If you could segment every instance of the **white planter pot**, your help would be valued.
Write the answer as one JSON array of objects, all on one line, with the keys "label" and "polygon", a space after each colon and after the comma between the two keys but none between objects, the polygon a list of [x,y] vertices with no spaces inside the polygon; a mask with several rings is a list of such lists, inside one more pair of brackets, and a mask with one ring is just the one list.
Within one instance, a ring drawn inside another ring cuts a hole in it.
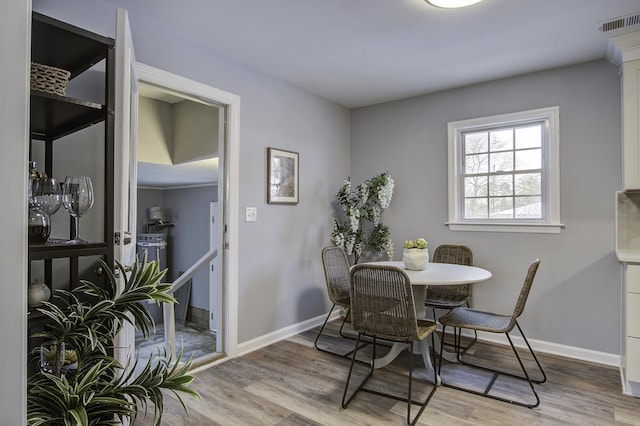
[{"label": "white planter pot", "polygon": [[429,256],[428,249],[404,249],[402,261],[405,268],[409,270],[423,270],[428,262]]},{"label": "white planter pot", "polygon": [[28,308],[34,308],[40,306],[45,301],[49,301],[51,294],[50,290],[45,283],[41,283],[36,280],[28,285]]}]

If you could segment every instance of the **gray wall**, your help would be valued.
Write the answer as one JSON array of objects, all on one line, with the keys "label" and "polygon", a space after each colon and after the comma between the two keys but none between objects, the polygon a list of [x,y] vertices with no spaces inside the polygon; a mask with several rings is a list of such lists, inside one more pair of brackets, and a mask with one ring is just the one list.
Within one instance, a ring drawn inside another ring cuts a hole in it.
[{"label": "gray wall", "polygon": [[[202,187],[175,189],[164,191],[164,208],[171,213],[171,221],[175,226],[169,230],[170,245],[168,247],[168,254],[170,254],[172,280],[177,279],[180,271],[185,271],[190,267],[209,250],[210,213],[210,203],[217,200],[217,186]],[[189,305],[209,311],[209,268],[204,268],[194,275],[192,282],[191,296]]]},{"label": "gray wall", "polygon": [[[179,277],[179,271],[185,271],[209,250],[209,221],[210,202],[216,201],[217,195],[217,185],[188,188],[164,189],[138,188],[138,233],[145,233],[146,212],[149,207],[156,206],[164,207],[166,216],[176,226],[168,228],[167,265],[169,269],[166,281],[173,281]],[[197,273],[193,278],[191,296],[189,305],[209,311],[209,272],[206,268]],[[150,232],[157,232],[156,228],[152,227]]]},{"label": "gray wall", "polygon": [[[238,343],[242,343],[327,312],[329,307],[320,260],[321,247],[328,245],[332,222],[332,202],[338,187],[350,169],[350,113],[347,109],[198,46],[134,16],[130,16],[132,33],[138,61],[241,96],[240,139],[240,172],[239,203],[242,216],[246,206],[258,207],[258,222],[245,224],[243,217],[235,218],[239,223],[239,257],[240,261],[238,291],[239,307]],[[270,205],[266,204],[266,151],[269,146],[300,152],[300,203],[296,206]],[[33,9],[102,34],[114,36],[116,4],[126,8],[126,1],[111,1],[108,5],[97,1],[63,0],[52,2],[34,0]]]},{"label": "gray wall", "polygon": [[[621,188],[621,136],[620,81],[616,67],[603,60],[576,66],[554,70],[353,110],[352,117],[352,178],[357,182],[387,169],[395,179],[395,192],[390,208],[385,211],[384,223],[390,226],[396,249],[396,258],[401,258],[401,241],[422,237],[429,240],[431,251],[440,243],[461,243],[472,247],[476,264],[493,271],[494,279],[474,286],[473,305],[478,308],[508,313],[512,310],[528,266],[538,256],[542,262],[521,322],[529,338],[615,354],[619,354],[620,336],[620,267],[614,255],[614,209],[615,191]],[[451,232],[445,225],[447,218],[447,122],[551,106],[560,106],[561,220],[567,227],[558,235],[479,232]]]},{"label": "gray wall", "polygon": [[29,47],[27,35],[30,24],[29,2],[8,2],[2,6],[3,24],[0,28],[0,52],[4,58],[0,83],[0,129],[0,144],[3,154],[0,158],[0,175],[8,187],[3,193],[4,208],[0,222],[1,243],[0,270],[2,274],[2,296],[0,300],[0,334],[4,343],[0,347],[0,357],[5,365],[0,388],[0,410],[3,425],[26,425],[26,350],[27,250],[26,227],[27,208],[26,204],[27,188],[26,178],[28,113],[27,108],[29,81]]}]

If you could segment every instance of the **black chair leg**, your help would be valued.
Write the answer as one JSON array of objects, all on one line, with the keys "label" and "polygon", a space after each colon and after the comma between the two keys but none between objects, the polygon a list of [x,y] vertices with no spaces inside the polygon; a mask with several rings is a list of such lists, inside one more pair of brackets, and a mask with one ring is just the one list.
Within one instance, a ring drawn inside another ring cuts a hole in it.
[{"label": "black chair leg", "polygon": [[[349,403],[358,392],[361,391],[402,401],[407,402],[407,424],[414,426],[432,398],[437,388],[437,373],[434,366],[434,384],[430,393],[424,401],[413,401],[412,396],[413,368],[413,341],[406,343],[410,343],[410,361],[409,380],[407,398],[403,398],[396,395],[381,392],[369,389],[363,387],[372,375],[374,370],[374,363],[376,356],[376,337],[372,336],[373,342],[373,351],[370,365],[370,369],[367,375],[358,386],[351,396],[347,400],[347,395],[355,361],[355,359],[361,334],[359,334],[356,343],[343,394],[342,401],[342,407],[346,408]],[[420,405],[420,410],[411,421],[411,405]]]},{"label": "black chair leg", "polygon": [[343,395],[341,404],[343,408],[346,408],[349,403],[357,393],[368,380],[372,376],[374,369],[374,363],[376,352],[376,339],[377,338],[373,337],[373,353],[369,371],[367,375],[364,379],[358,386],[351,396],[346,400],[347,393],[353,370],[354,365],[356,361],[357,352],[360,347],[360,339],[363,333],[359,333],[356,340],[355,346],[352,352],[352,357]]},{"label": "black chair leg", "polygon": [[539,384],[546,382],[546,375],[536,355],[517,321],[516,320],[516,325],[531,355],[535,362],[542,377],[541,379],[530,379],[518,352],[510,337],[509,333],[504,333],[506,336],[515,355],[524,374],[524,377],[519,375],[488,368],[465,361],[463,361],[462,357],[465,351],[458,353],[457,360],[462,364],[494,372],[516,378],[529,381],[529,382]]},{"label": "black chair leg", "polygon": [[[540,384],[546,382],[546,375],[537,357],[531,347],[518,323],[516,322],[517,327],[525,342],[542,375],[542,379],[536,380],[531,379],[518,352],[510,337],[509,333],[505,333],[514,354],[525,377],[514,374],[463,361],[462,357],[465,351],[460,351],[460,332],[456,333],[454,328],[454,334],[455,338],[457,359],[460,364],[476,368],[493,373],[493,377],[487,386],[484,391],[478,391],[447,383],[442,380],[442,385],[451,388],[516,405],[531,408],[539,407],[540,399],[534,386],[534,383]],[[527,381],[535,400],[534,404],[495,396],[489,394],[499,375],[504,375]],[[444,346],[441,341],[440,354],[440,363],[438,372],[441,372],[442,358],[442,354]]]},{"label": "black chair leg", "polygon": [[[332,312],[336,305],[334,304],[333,304],[322,325],[321,328],[318,333],[314,342],[314,347],[318,350],[325,352],[333,353],[319,347],[318,345],[318,341],[332,313]],[[344,320],[343,323],[344,325]]]},{"label": "black chair leg", "polygon": [[[443,358],[444,344],[444,337],[446,330],[446,326],[443,325],[442,333],[442,337],[440,340],[440,344],[439,359],[438,364],[437,375],[441,375],[441,370]],[[435,343],[434,345],[434,352],[435,350]]]},{"label": "black chair leg", "polygon": [[[528,348],[530,353],[534,359],[540,372],[542,375],[542,379],[534,380],[530,380],[534,383],[539,384],[545,383],[547,379],[546,374],[543,369],[535,353],[531,347],[518,322],[516,320],[516,325]],[[520,362],[520,363],[522,367],[522,362]],[[524,366],[523,369],[524,371]]]},{"label": "black chair leg", "polygon": [[[314,344],[315,349],[323,352],[342,357],[348,357],[352,354],[353,350],[347,352],[343,354],[332,351],[322,348],[318,346],[318,342],[332,313],[332,312],[336,305],[333,304],[322,325],[315,339]],[[351,340],[355,340],[355,338],[347,335],[343,333],[343,328],[346,322],[349,313],[348,309],[342,322],[340,329],[340,335]],[[366,346],[370,342],[364,342],[360,348]]]},{"label": "black chair leg", "polygon": [[[477,342],[478,338],[477,330],[473,330],[474,334],[474,338],[473,339],[467,346],[463,347],[460,348],[464,349],[462,351],[462,355],[468,351],[471,347],[473,345]],[[433,306],[432,308],[434,319],[435,322],[436,320],[436,314],[435,309]],[[453,345],[449,343],[445,343],[445,345],[456,348],[455,347],[455,342]],[[471,307],[470,306],[468,300],[466,303],[467,308]],[[444,334],[444,330],[442,335],[444,341],[445,332]],[[455,330],[458,328],[454,328],[454,333],[455,335]]]},{"label": "black chair leg", "polygon": [[348,308],[343,319],[339,332],[340,335],[344,338],[350,339],[351,340],[355,340],[355,339],[352,335],[348,335],[343,332],[343,330],[344,326],[349,318],[350,314],[350,308]]},{"label": "black chair leg", "polygon": [[[407,424],[414,426],[426,408],[428,404],[432,398],[437,388],[437,376],[435,364],[434,365],[434,379],[433,386],[431,391],[424,402],[413,401],[412,398],[413,360],[413,351],[414,344],[413,340],[410,344],[410,361],[409,380],[407,404]],[[420,409],[413,419],[411,421],[411,405],[413,404],[420,405]],[[435,349],[435,340],[432,332],[432,343]]]},{"label": "black chair leg", "polygon": [[[462,355],[464,355],[469,349],[473,345],[477,342],[478,338],[477,330],[473,329],[474,334],[474,338],[467,346],[463,348]],[[466,303],[467,308],[470,308],[470,305],[468,301]]]}]

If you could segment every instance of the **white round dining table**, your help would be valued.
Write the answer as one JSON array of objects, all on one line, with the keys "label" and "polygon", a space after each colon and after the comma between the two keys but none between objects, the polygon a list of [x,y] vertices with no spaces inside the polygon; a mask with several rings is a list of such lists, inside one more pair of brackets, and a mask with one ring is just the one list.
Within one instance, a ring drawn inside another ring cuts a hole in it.
[{"label": "white round dining table", "polygon": [[[389,265],[399,267],[407,273],[412,285],[417,318],[426,318],[426,307],[424,302],[426,298],[426,290],[428,286],[447,285],[458,285],[476,283],[492,279],[492,273],[485,269],[472,266],[442,263],[428,263],[424,269],[418,271],[405,269],[401,261],[379,261],[367,263],[382,265]],[[375,359],[373,368],[380,368],[390,364],[407,346],[401,343],[394,343],[389,351],[385,356]],[[430,339],[420,342],[419,347],[429,378],[433,377],[433,367],[429,353],[429,345]],[[454,353],[445,352],[442,357],[453,362],[458,361]],[[435,352],[440,345],[436,343]]]}]

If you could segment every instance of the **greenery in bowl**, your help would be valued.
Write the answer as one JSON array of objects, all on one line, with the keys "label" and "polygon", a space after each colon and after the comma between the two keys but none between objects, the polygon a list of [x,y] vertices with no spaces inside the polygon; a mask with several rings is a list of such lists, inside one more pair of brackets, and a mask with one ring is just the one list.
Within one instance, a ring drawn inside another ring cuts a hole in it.
[{"label": "greenery in bowl", "polygon": [[123,265],[116,263],[121,275],[125,278],[123,287],[119,292],[116,284],[118,280],[107,264],[100,261],[111,288],[103,288],[88,281],[81,281],[81,285],[71,291],[55,290],[55,303],[46,302],[37,310],[49,318],[48,328],[32,337],[43,338],[59,351],[65,348],[74,352],[77,369],[62,369],[65,357],[49,353],[49,358],[59,360],[50,373],[40,369],[27,380],[27,424],[31,426],[46,425],[84,426],[134,424],[138,410],[146,410],[150,402],[154,408],[154,426],[161,423],[163,407],[163,390],[173,392],[187,411],[180,394],[200,397],[190,385],[194,377],[189,374],[191,359],[181,364],[182,350],[175,360],[160,355],[151,357],[139,373],[135,375],[137,356],[130,365],[122,365],[113,356],[115,337],[126,322],[132,325],[147,337],[154,326],[153,320],[141,302],[149,300],[175,304],[175,299],[167,293],[172,285],[160,283],[167,270],[159,271],[157,261],[147,262],[146,255],[141,264],[136,260],[130,272],[125,272]]},{"label": "greenery in bowl", "polygon": [[428,245],[428,242],[423,238],[419,238],[415,240],[406,240],[404,243],[404,248],[407,249],[426,249]]}]

